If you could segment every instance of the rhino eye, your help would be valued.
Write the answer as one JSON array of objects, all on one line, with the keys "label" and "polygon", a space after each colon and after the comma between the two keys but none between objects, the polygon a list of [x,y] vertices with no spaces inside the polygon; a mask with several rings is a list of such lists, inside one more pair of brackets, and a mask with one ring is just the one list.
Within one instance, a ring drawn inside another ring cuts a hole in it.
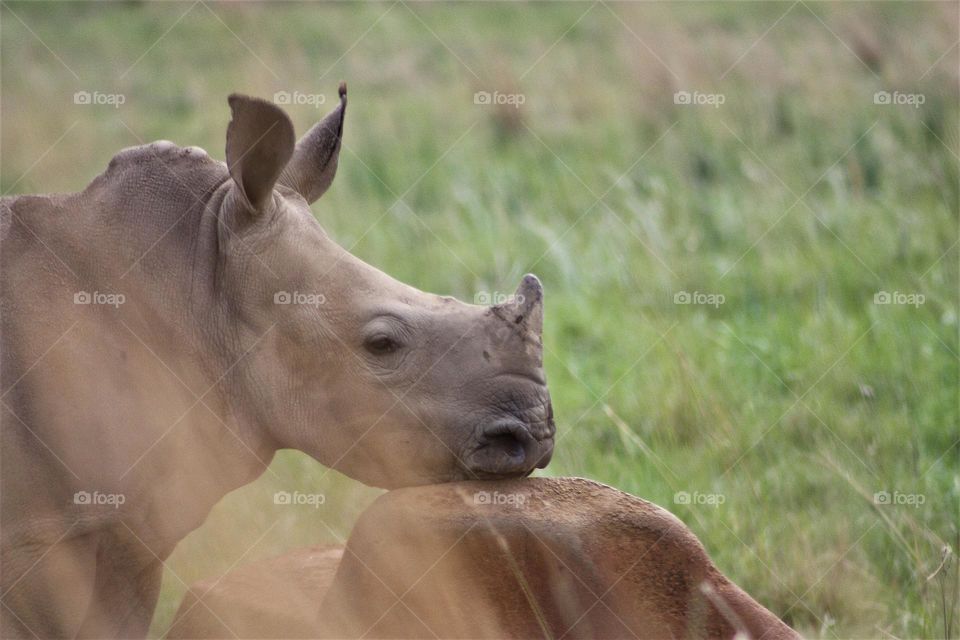
[{"label": "rhino eye", "polygon": [[382,334],[368,338],[364,344],[365,348],[371,353],[375,355],[384,355],[392,353],[400,348],[400,344],[391,337]]}]

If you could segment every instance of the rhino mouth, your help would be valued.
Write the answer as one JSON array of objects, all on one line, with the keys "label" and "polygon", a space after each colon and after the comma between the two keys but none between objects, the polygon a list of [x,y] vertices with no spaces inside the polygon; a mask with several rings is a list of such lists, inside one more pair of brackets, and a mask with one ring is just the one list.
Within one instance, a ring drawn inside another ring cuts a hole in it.
[{"label": "rhino mouth", "polygon": [[[466,466],[471,475],[481,479],[526,476],[536,469],[546,467],[552,457],[554,428],[551,411],[548,416],[538,424],[530,425],[515,417],[504,418],[482,427],[476,439],[476,444],[465,460]],[[540,438],[535,437],[534,433],[542,434]]]}]

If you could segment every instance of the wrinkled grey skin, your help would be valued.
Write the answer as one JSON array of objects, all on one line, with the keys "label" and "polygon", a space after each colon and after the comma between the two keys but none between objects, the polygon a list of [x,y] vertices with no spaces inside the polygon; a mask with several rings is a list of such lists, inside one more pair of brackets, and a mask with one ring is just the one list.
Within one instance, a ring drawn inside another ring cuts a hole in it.
[{"label": "wrinkled grey skin", "polygon": [[[225,166],[202,151],[161,142],[122,151],[81,194],[2,198],[2,569],[2,632],[4,637],[144,637],[161,586],[161,563],[224,494],[260,476],[278,448],[294,448],[367,484],[394,487],[464,479],[522,476],[549,462],[555,429],[542,366],[542,289],[534,276],[525,276],[512,302],[488,309],[421,292],[358,260],[327,237],[307,205],[327,190],[336,169],[346,101],[342,86],[340,106],[296,143],[291,121],[277,106],[252,98],[232,95]],[[94,304],[75,304],[77,292],[98,293]],[[77,503],[76,492],[89,492],[89,504]]]}]

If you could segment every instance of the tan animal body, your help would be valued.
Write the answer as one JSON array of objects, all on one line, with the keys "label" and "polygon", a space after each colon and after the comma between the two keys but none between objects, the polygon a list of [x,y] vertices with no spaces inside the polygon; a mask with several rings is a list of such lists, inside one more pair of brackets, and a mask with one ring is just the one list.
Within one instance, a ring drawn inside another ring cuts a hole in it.
[{"label": "tan animal body", "polygon": [[676,517],[656,505],[595,482],[574,478],[538,478],[490,483],[468,482],[396,490],[383,495],[360,517],[344,549],[311,549],[256,563],[235,572],[194,585],[182,603],[169,638],[264,637],[397,638],[516,638],[585,639],[734,638],[797,640],[797,634],[728,579],[714,565],[695,535]]}]

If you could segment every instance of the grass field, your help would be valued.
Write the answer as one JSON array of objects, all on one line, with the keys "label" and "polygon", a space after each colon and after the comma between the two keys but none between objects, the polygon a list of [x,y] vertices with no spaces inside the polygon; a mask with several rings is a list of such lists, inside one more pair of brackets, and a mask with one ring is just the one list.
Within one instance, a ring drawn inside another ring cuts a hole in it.
[{"label": "grass field", "polygon": [[[798,3],[276,4],[174,3],[148,4],[4,3],[1,13],[2,192],[81,190],[122,147],[162,138],[203,147],[222,160],[228,93],[325,95],[327,104],[287,107],[301,132],[333,105],[338,79],[349,82],[350,105],[338,178],[314,211],[331,235],[362,258],[416,287],[471,300],[486,292],[511,292],[524,272],[537,272],[546,287],[545,359],[561,436],[548,475],[579,475],[605,482],[671,509],[700,537],[720,568],[765,605],[810,637],[956,637],[960,634],[958,384],[958,4],[954,3]],[[186,584],[249,560],[345,536],[359,512],[378,494],[293,452],[283,452],[260,480],[228,496],[171,557],[152,633],[164,633]],[[319,509],[272,506],[269,495],[292,487],[325,493],[328,501]],[[73,103],[77,91],[123,96],[123,105]]]}]

